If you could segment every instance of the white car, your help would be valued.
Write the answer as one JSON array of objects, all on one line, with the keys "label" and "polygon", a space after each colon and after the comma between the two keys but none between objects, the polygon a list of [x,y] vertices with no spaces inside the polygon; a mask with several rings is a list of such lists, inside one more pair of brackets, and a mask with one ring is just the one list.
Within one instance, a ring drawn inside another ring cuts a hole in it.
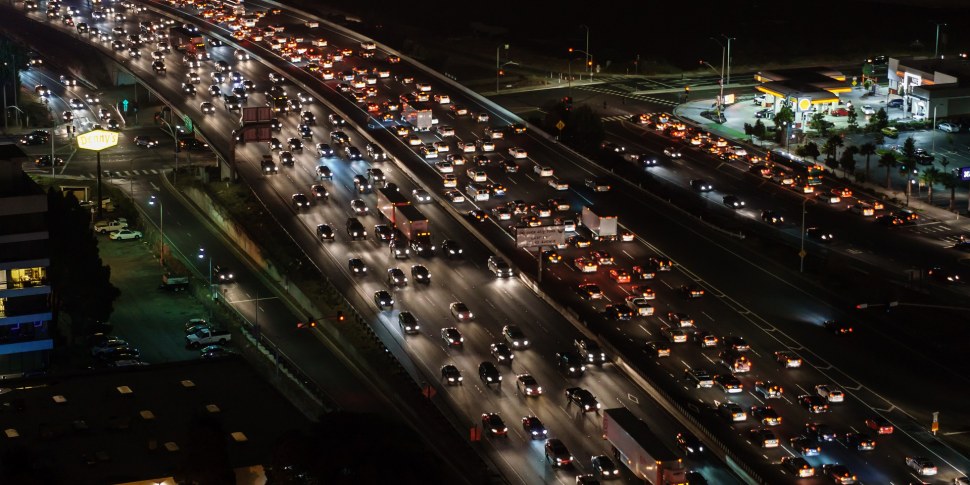
[{"label": "white car", "polygon": [[458,150],[464,153],[473,153],[477,150],[474,142],[469,142],[459,141],[457,144]]},{"label": "white car", "polygon": [[456,190],[449,190],[445,192],[445,197],[453,203],[461,203],[465,202],[465,197],[460,191]]},{"label": "white car", "polygon": [[522,148],[516,147],[512,147],[508,149],[509,155],[516,159],[523,158],[527,158],[528,154],[526,150]]},{"label": "white car", "polygon": [[636,316],[649,316],[654,314],[654,307],[648,303],[647,298],[632,296],[627,296],[625,299],[627,306],[632,310]]},{"label": "white car", "polygon": [[445,174],[454,172],[454,166],[451,162],[444,160],[440,160],[437,162],[435,162],[435,166],[440,172]]},{"label": "white car", "polygon": [[845,397],[843,392],[839,389],[829,385],[816,385],[816,391],[818,395],[824,398],[830,403],[843,402]]},{"label": "white car", "polygon": [[466,175],[475,182],[487,182],[487,174],[484,170],[468,169]]},{"label": "white car", "polygon": [[554,173],[553,169],[551,167],[536,165],[534,168],[534,172],[541,177],[552,177]]},{"label": "white car", "polygon": [[435,128],[440,137],[451,137],[455,136],[455,132],[454,128],[448,125],[439,125]]},{"label": "white car", "polygon": [[938,124],[937,128],[941,131],[952,133],[958,132],[961,130],[961,126],[959,124],[947,122],[943,122]]},{"label": "white car", "polygon": [[862,109],[862,112],[866,115],[873,115],[877,112],[876,111],[872,106],[868,105],[864,105],[861,109]]},{"label": "white car", "polygon": [[673,147],[669,147],[664,149],[664,154],[669,157],[674,158],[679,158],[682,156],[681,152],[677,149]]},{"label": "white car", "polygon": [[114,240],[137,240],[142,238],[143,236],[142,232],[128,229],[123,229],[116,231],[109,234],[109,239]]},{"label": "white car", "polygon": [[444,187],[449,188],[453,188],[457,187],[457,177],[453,174],[445,174],[443,177],[443,183]]}]

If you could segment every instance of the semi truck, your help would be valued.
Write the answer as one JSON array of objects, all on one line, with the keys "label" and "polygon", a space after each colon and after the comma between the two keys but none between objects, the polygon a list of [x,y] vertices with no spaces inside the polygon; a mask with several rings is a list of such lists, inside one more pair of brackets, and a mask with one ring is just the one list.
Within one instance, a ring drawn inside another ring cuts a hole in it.
[{"label": "semi truck", "polygon": [[416,129],[414,130],[423,131],[429,131],[435,123],[435,120],[429,103],[423,102],[415,102],[411,103],[403,103],[402,108],[403,119]]},{"label": "semi truck", "polygon": [[629,409],[621,408],[606,409],[603,414],[603,436],[612,446],[613,453],[616,460],[622,463],[637,477],[653,485],[674,485],[687,484],[686,471],[683,460],[663,444],[659,437],[649,428],[647,424],[638,418]]},{"label": "semi truck", "polygon": [[591,206],[583,206],[581,217],[583,224],[591,234],[592,238],[598,241],[602,241],[606,240],[613,241],[617,239],[617,230],[618,224],[616,216],[608,215],[604,215],[601,210],[595,209]]},{"label": "semi truck", "polygon": [[412,250],[418,254],[427,255],[435,252],[435,247],[431,241],[431,236],[428,219],[401,194],[396,189],[380,188],[377,192],[377,207],[380,213],[396,228],[406,237]]}]

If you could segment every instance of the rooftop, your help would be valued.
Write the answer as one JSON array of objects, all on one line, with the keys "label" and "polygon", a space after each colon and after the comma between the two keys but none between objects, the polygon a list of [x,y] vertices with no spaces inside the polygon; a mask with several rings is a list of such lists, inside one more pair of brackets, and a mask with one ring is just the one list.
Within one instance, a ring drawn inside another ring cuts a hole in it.
[{"label": "rooftop", "polygon": [[200,454],[214,461],[224,456],[228,467],[240,467],[267,462],[277,438],[288,430],[306,428],[311,423],[239,357],[218,360],[197,361],[94,371],[73,375],[3,382],[7,387],[0,390],[0,457],[16,457],[17,467],[4,460],[1,482],[14,483],[29,476],[40,483],[102,484],[127,482],[171,475],[198,462]]},{"label": "rooftop", "polygon": [[938,72],[959,78],[966,79],[970,79],[970,61],[964,58],[955,57],[943,58],[900,58],[898,61],[899,66],[931,74]]}]

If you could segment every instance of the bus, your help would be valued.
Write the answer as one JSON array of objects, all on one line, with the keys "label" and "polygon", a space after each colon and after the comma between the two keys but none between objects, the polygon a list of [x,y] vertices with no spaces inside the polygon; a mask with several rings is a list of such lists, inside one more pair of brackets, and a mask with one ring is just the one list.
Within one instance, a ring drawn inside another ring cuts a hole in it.
[{"label": "bus", "polygon": [[780,149],[775,149],[772,153],[776,160],[790,167],[795,175],[804,181],[804,183],[810,186],[817,186],[822,184],[825,170],[823,166],[819,164]]}]

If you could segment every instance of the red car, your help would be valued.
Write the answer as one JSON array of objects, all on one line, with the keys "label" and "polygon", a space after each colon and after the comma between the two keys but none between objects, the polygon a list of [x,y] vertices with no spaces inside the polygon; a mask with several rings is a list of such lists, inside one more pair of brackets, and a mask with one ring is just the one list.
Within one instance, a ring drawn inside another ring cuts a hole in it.
[{"label": "red car", "polygon": [[876,416],[865,419],[865,425],[879,434],[893,434],[894,428],[892,424],[888,422],[885,418]]},{"label": "red car", "polygon": [[845,108],[836,108],[838,109],[831,110],[830,113],[831,116],[848,116],[849,112],[849,110]]}]

